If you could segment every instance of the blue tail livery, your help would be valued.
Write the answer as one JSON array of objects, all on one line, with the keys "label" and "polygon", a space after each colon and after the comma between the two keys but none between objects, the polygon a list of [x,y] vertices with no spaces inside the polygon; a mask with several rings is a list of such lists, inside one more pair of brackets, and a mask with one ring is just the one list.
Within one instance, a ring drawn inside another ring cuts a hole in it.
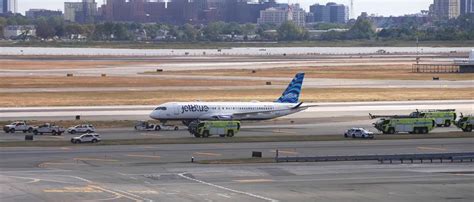
[{"label": "blue tail livery", "polygon": [[297,73],[294,78],[283,93],[281,97],[277,100],[274,102],[283,103],[298,103],[305,74],[306,73]]}]

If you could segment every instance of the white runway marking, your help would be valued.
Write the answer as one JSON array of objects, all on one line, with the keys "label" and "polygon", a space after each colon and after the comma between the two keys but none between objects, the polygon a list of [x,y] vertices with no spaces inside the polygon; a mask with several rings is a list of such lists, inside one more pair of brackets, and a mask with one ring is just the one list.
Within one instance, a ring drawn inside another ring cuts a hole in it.
[{"label": "white runway marking", "polygon": [[192,178],[185,176],[186,173],[182,173],[177,175],[185,179],[196,182],[206,185],[214,187],[220,189],[232,192],[249,196],[255,198],[267,201],[274,202],[278,202],[278,200],[277,200],[262,196],[247,192],[236,190],[225,187],[207,182]]}]

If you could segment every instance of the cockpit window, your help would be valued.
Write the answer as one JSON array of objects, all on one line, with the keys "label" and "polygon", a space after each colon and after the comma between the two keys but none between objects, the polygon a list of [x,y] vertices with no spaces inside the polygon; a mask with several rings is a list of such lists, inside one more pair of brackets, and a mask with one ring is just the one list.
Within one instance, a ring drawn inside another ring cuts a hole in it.
[{"label": "cockpit window", "polygon": [[168,109],[165,107],[158,107],[154,110],[160,110],[165,111]]}]

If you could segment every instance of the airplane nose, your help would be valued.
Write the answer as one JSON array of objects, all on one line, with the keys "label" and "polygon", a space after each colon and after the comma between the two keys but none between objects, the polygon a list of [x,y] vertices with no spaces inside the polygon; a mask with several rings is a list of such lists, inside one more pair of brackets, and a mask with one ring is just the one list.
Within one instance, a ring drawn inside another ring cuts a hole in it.
[{"label": "airplane nose", "polygon": [[158,111],[154,110],[150,115],[150,118],[154,119],[158,119],[159,117]]}]

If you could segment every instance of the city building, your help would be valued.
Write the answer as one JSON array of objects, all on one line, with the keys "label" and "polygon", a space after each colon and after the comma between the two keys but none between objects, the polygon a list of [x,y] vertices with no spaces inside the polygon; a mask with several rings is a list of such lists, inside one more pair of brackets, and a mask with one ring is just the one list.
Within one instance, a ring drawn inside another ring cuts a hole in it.
[{"label": "city building", "polygon": [[64,14],[64,18],[66,21],[77,22],[79,17],[78,18],[77,14],[83,11],[83,6],[81,2],[65,2]]},{"label": "city building", "polygon": [[90,23],[94,22],[97,15],[97,3],[93,0],[84,0],[81,2],[65,2],[64,15],[65,20],[73,22],[86,23]]},{"label": "city building", "polygon": [[152,22],[160,22],[180,25],[185,23],[196,24],[205,24],[218,21],[243,23],[257,23],[257,20],[260,16],[260,11],[264,10],[271,7],[288,7],[288,4],[280,4],[273,0],[260,0],[257,2],[249,0],[106,0],[104,5],[99,8],[99,12],[102,19],[106,21]]},{"label": "city building", "polygon": [[474,0],[461,0],[460,3],[460,13],[461,15],[470,14],[474,13]]},{"label": "city building", "polygon": [[36,18],[43,17],[49,18],[50,17],[62,17],[63,15],[61,11],[57,11],[42,9],[31,9],[27,11],[26,12],[26,17],[34,19]]},{"label": "city building", "polygon": [[342,4],[338,4],[331,2],[325,5],[315,4],[311,6],[310,7],[310,11],[313,15],[314,19],[313,21],[316,22],[337,23],[343,24],[348,22],[349,18],[349,7],[346,6]]},{"label": "city building", "polygon": [[241,0],[227,0],[225,7],[226,9],[225,14],[226,18],[225,21],[230,22],[235,22],[243,24],[244,23],[257,23],[257,21],[260,16],[260,11],[273,7],[288,7],[288,4],[279,4],[274,0],[254,2],[255,1]]},{"label": "city building", "polygon": [[83,7],[82,12],[80,16],[81,18],[79,21],[83,23],[92,23],[94,22],[97,15],[97,2],[96,4],[95,0],[83,0],[82,5]]},{"label": "city building", "polygon": [[289,17],[289,15],[288,10],[279,9],[274,7],[270,8],[260,11],[260,16],[258,19],[258,24],[272,24],[279,25],[283,23],[284,22],[288,21]]},{"label": "city building", "polygon": [[461,0],[434,0],[433,7],[433,14],[435,17],[442,18],[457,18],[461,13]]},{"label": "city building", "polygon": [[18,11],[18,1],[16,0],[0,0],[0,13],[17,13]]},{"label": "city building", "polygon": [[305,20],[306,15],[304,10],[299,7],[299,5],[295,4],[296,5],[287,6],[286,8],[278,7],[273,7],[260,11],[260,16],[257,20],[258,24],[271,24],[280,25],[286,21],[290,21],[294,23],[299,26],[303,27],[305,26],[306,18]]},{"label": "city building", "polygon": [[8,0],[0,0],[0,14],[6,13],[7,11],[7,5],[6,1]]},{"label": "city building", "polygon": [[9,39],[15,39],[31,37],[35,37],[36,35],[36,29],[34,25],[9,25],[11,26],[6,26],[3,31],[4,37],[4,38]]},{"label": "city building", "polygon": [[158,22],[160,21],[167,22],[166,14],[167,10],[165,1],[155,1],[135,0],[131,0],[127,1],[123,0],[107,0],[105,4],[101,6],[101,15],[105,21],[121,21],[125,22],[129,21],[138,22]]},{"label": "city building", "polygon": [[304,27],[306,23],[306,11],[305,13],[304,9],[300,8],[300,6],[299,4],[295,4],[291,6],[289,6],[289,8],[291,12],[292,18],[291,20],[297,25],[301,27]]},{"label": "city building", "polygon": [[324,13],[328,10],[326,10],[326,6],[325,5],[315,4],[310,6],[310,13],[312,13],[313,19],[312,21],[315,22],[323,22],[323,16],[327,16],[328,15]]}]

